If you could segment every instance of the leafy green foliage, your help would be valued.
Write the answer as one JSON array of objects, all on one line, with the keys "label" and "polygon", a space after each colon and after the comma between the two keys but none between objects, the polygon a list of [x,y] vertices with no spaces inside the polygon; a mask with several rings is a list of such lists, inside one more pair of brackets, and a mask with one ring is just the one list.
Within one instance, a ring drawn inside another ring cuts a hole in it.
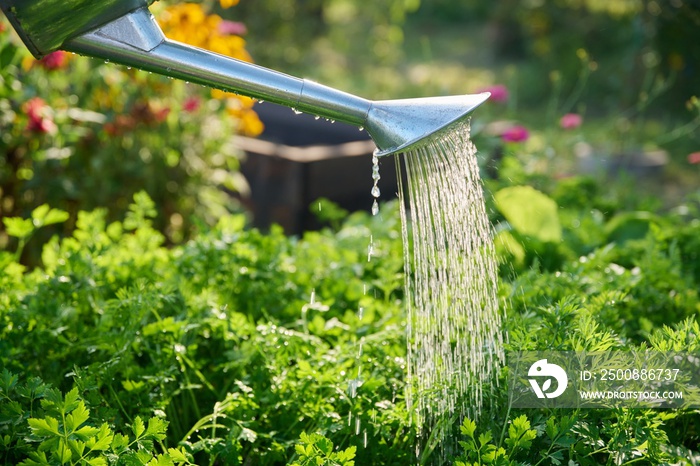
[{"label": "leafy green foliage", "polygon": [[[239,154],[228,142],[233,135],[242,131],[242,118],[227,111],[226,101],[214,100],[207,89],[160,76],[62,52],[52,56],[53,61],[33,59],[3,15],[0,19],[0,135],[0,191],[3,200],[0,209],[1,217],[28,217],[36,207],[48,203],[70,214],[70,221],[38,234],[46,242],[51,234],[71,232],[79,211],[109,206],[107,216],[110,221],[122,218],[134,193],[145,189],[161,213],[154,224],[171,242],[186,238],[193,230],[193,216],[210,224],[236,206],[235,201],[220,186],[234,192],[246,187],[238,173]],[[7,235],[19,237],[29,231],[17,221],[0,229],[0,247],[8,243]],[[39,261],[38,248],[25,251],[22,263],[36,265]],[[59,219],[47,214],[45,225],[56,223]]]},{"label": "leafy green foliage", "polygon": [[556,203],[547,196],[529,186],[514,186],[499,190],[494,196],[497,208],[501,211],[513,228],[522,234],[530,236],[544,242],[559,242],[562,238],[561,227],[558,216]]},{"label": "leafy green foliage", "polygon": [[300,443],[295,446],[295,451],[299,458],[290,465],[293,466],[355,466],[353,459],[355,457],[356,447],[352,446],[342,451],[334,451],[332,441],[318,434],[307,435],[306,433],[302,433],[300,439]]},{"label": "leafy green foliage", "polygon": [[[381,218],[356,213],[330,229],[289,239],[277,228],[266,234],[247,229],[241,216],[226,216],[194,240],[168,250],[152,223],[157,211],[146,194],[137,194],[123,222],[108,222],[105,211],[80,212],[72,237],[50,240],[42,250],[43,267],[28,271],[17,265],[14,254],[2,252],[6,266],[0,275],[0,440],[5,464],[354,464],[409,465],[417,460],[425,465],[441,457],[430,438],[418,437],[403,399],[406,349],[402,312],[403,265],[396,205],[383,205]],[[700,348],[697,265],[686,259],[699,256],[698,225],[682,214],[657,215],[643,238],[609,242],[605,234],[591,236],[583,255],[572,225],[562,221],[562,241],[553,252],[559,260],[544,267],[543,251],[514,232],[512,236],[532,265],[517,272],[509,256],[502,256],[501,301],[506,314],[507,350],[566,350],[655,349],[663,351]],[[644,461],[650,464],[680,463],[696,456],[698,413],[645,410],[516,411],[510,408],[505,388],[486,394],[487,414],[446,427],[459,443],[454,457],[442,458],[458,465],[580,464],[585,465]],[[30,221],[32,228],[59,216],[42,207]],[[568,207],[559,210],[560,220],[580,200],[559,198],[555,191],[549,198]],[[366,261],[370,233],[374,240],[374,255]],[[597,227],[604,233],[605,219]]]}]

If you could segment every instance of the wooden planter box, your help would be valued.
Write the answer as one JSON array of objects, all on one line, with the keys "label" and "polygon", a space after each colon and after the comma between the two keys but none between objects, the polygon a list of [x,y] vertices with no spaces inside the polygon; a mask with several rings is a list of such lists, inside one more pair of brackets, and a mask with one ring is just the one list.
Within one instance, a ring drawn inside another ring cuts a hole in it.
[{"label": "wooden planter box", "polygon": [[[250,186],[251,194],[244,202],[252,213],[254,226],[265,230],[275,223],[281,225],[287,234],[299,234],[306,230],[317,229],[320,225],[310,209],[315,201],[322,197],[327,198],[349,211],[370,210],[374,199],[370,193],[372,186],[372,153],[376,147],[365,132],[361,132],[355,127],[316,119],[310,115],[295,115],[290,109],[270,104],[264,104],[256,109],[266,126],[265,132],[258,138],[235,137],[235,144],[246,153],[241,169]],[[397,182],[394,158],[387,158],[380,162],[382,200],[396,198]]]}]

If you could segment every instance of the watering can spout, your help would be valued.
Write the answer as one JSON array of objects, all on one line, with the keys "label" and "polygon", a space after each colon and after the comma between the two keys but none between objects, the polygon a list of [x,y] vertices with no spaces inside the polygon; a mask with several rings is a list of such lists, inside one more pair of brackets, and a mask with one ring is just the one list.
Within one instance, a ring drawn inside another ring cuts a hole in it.
[{"label": "watering can spout", "polygon": [[[0,5],[34,56],[41,56],[58,48],[228,91],[254,98],[287,106],[294,109],[365,128],[377,145],[377,155],[383,156],[406,151],[420,144],[462,120],[489,97],[489,93],[446,97],[377,101],[370,101],[311,81],[298,78],[167,39],[150,13],[144,0],[47,0],[0,0]],[[68,23],[57,18],[66,18],[66,3],[79,4],[75,17]],[[59,29],[47,35],[46,29],[56,29],[57,20]],[[56,16],[56,21],[51,21],[50,15]]]}]

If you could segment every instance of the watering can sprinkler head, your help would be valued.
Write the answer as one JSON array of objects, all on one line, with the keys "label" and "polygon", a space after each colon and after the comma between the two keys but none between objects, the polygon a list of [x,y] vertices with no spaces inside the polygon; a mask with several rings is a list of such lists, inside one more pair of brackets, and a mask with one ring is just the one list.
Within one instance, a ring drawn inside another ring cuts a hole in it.
[{"label": "watering can sprinkler head", "polygon": [[489,97],[489,93],[444,97],[371,101],[328,87],[167,39],[147,9],[152,0],[0,0],[1,7],[28,48],[37,58],[60,49],[98,58],[286,106],[301,111],[365,128],[377,146],[376,155],[383,156],[407,151],[450,129],[454,124],[464,119]]}]

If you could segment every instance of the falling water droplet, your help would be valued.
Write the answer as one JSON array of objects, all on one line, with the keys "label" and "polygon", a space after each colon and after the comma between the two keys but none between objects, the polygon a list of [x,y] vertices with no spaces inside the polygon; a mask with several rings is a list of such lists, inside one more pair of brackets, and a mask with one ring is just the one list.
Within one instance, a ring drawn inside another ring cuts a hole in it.
[{"label": "falling water droplet", "polygon": [[377,200],[375,199],[373,203],[371,211],[372,213],[372,215],[376,216],[379,212],[379,206]]},{"label": "falling water droplet", "polygon": [[377,199],[380,195],[380,190],[378,186],[379,179],[381,178],[379,174],[379,160],[377,156],[373,154],[372,161],[372,172],[373,186],[371,190],[371,194],[375,199],[372,206],[372,215],[377,215],[379,211],[379,207]]},{"label": "falling water droplet", "polygon": [[296,109],[297,108],[292,108],[292,111],[296,114],[298,115],[302,113],[302,112]]},{"label": "falling water droplet", "polygon": [[320,118],[319,114],[318,116],[317,114],[314,119],[317,120],[321,119]]},{"label": "falling water droplet", "polygon": [[360,126],[359,129],[360,132],[364,130],[364,127]]},{"label": "falling water droplet", "polygon": [[331,123],[335,123],[335,120],[331,120]]},{"label": "falling water droplet", "polygon": [[[469,138],[469,122],[463,122],[446,133],[427,141],[425,146],[406,152],[396,168],[406,176],[398,175],[404,259],[408,272],[405,279],[407,319],[410,324],[406,361],[408,372],[406,399],[409,410],[415,411],[418,431],[430,432],[457,414],[475,419],[480,416],[483,394],[495,388],[494,376],[504,361],[503,339],[497,293],[498,275],[491,228],[485,207],[475,148]],[[458,344],[445,346],[445,334]],[[438,435],[437,442],[446,441],[444,433]]]}]

